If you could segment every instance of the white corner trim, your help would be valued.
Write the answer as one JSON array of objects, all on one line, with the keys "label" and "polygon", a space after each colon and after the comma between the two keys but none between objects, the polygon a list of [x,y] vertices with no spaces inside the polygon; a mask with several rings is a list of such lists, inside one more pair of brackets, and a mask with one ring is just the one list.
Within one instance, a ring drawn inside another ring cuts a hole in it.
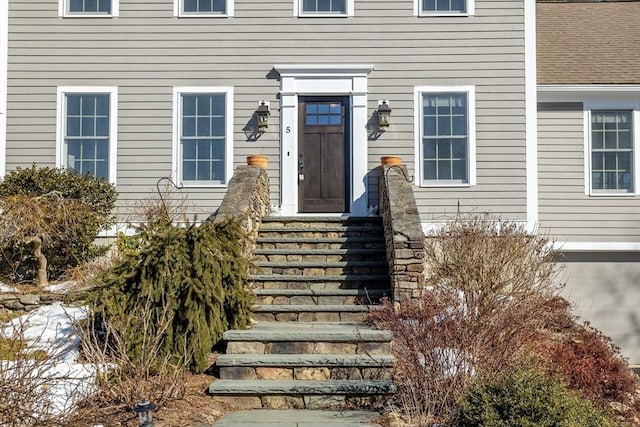
[{"label": "white corner trim", "polygon": [[[176,184],[191,188],[226,188],[233,175],[234,135],[233,125],[234,121],[234,87],[230,86],[177,86],[173,88],[172,141],[172,168],[171,177]],[[226,138],[225,145],[225,182],[221,184],[191,183],[183,183],[182,178],[180,159],[180,153],[181,107],[182,105],[180,97],[183,94],[225,94],[225,107],[226,111],[225,124],[226,128],[225,133]]]},{"label": "white corner trim", "polygon": [[633,252],[640,251],[640,242],[554,242],[553,246],[553,250],[561,252]]},{"label": "white corner trim", "polygon": [[536,0],[525,0],[525,100],[525,120],[526,182],[526,204],[527,226],[530,231],[535,230],[539,219],[538,169],[537,138],[537,95],[536,20]]},{"label": "white corner trim", "polygon": [[[414,86],[414,136],[415,176],[414,185],[421,187],[469,187],[477,184],[476,131],[476,103],[475,86],[470,85],[464,86]],[[468,146],[468,183],[446,183],[448,182],[424,184],[423,179],[422,160],[423,156],[422,149],[422,100],[424,94],[433,93],[445,93],[452,92],[460,93],[463,92],[467,94]]]},{"label": "white corner trim", "polygon": [[325,13],[311,12],[303,13],[303,0],[293,0],[293,17],[331,17],[335,18],[346,17],[352,17],[355,15],[355,11],[354,0],[346,0],[346,14],[340,13]]},{"label": "white corner trim", "polygon": [[4,177],[6,170],[6,147],[7,107],[8,73],[8,0],[0,0],[0,177]]},{"label": "white corner trim", "polygon": [[184,13],[182,8],[183,0],[173,0],[173,16],[183,18],[225,18],[234,16],[234,0],[226,0],[226,14],[214,13]]},{"label": "white corner trim", "polygon": [[58,0],[58,16],[68,18],[110,18],[119,16],[119,0],[111,0],[111,13],[107,14],[99,13],[69,13],[68,10],[67,5],[70,0]]},{"label": "white corner trim", "polygon": [[60,168],[65,168],[64,153],[64,141],[65,125],[64,121],[65,113],[65,94],[79,94],[83,93],[92,94],[109,94],[110,109],[109,146],[109,182],[116,186],[117,182],[117,149],[118,143],[117,139],[118,135],[118,87],[114,86],[58,86],[57,91],[56,114],[56,166]]}]

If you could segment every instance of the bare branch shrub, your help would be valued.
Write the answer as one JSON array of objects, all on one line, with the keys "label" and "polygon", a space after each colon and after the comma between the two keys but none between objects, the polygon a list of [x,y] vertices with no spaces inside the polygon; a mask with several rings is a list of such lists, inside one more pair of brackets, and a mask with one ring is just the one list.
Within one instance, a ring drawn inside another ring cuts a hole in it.
[{"label": "bare branch shrub", "polygon": [[[80,419],[91,419],[97,423],[132,414],[132,408],[142,400],[150,400],[160,408],[169,401],[181,399],[185,392],[185,364],[189,357],[186,351],[184,357],[178,360],[162,352],[166,329],[171,321],[169,311],[165,309],[157,319],[152,313],[151,302],[138,304],[136,309],[119,318],[111,316],[106,323],[100,316],[93,316],[83,327],[82,354],[85,361],[97,366],[96,392],[82,403],[79,412]],[[134,355],[128,350],[131,342],[138,342],[141,350]],[[134,322],[141,327],[137,328],[130,327]]]},{"label": "bare branch shrub", "polygon": [[396,308],[386,302],[383,310],[372,315],[372,320],[379,326],[394,333],[394,351],[396,358],[396,378],[399,388],[398,396],[400,407],[414,425],[424,426],[437,421],[446,421],[455,410],[456,400],[474,375],[496,373],[523,350],[524,346],[545,323],[545,303],[556,296],[562,288],[557,279],[558,267],[548,249],[548,240],[543,237],[530,235],[523,226],[512,222],[504,222],[487,215],[461,218],[428,235],[426,247],[426,285],[420,297],[409,301],[404,301]]},{"label": "bare branch shrub", "polygon": [[170,222],[175,222],[184,223],[188,222],[188,215],[189,205],[186,193],[179,193],[173,185],[167,183],[161,188],[159,193],[155,193],[149,197],[135,202],[133,211],[136,222],[148,224]]},{"label": "bare branch shrub", "polygon": [[[0,425],[9,427],[28,426],[62,426],[67,425],[75,410],[74,403],[87,392],[86,381],[90,372],[86,371],[79,375],[71,375],[58,367],[59,358],[63,358],[68,349],[48,342],[42,336],[26,338],[29,317],[14,320],[11,324],[0,329]],[[33,350],[34,347],[46,347],[48,351],[40,350]]]}]

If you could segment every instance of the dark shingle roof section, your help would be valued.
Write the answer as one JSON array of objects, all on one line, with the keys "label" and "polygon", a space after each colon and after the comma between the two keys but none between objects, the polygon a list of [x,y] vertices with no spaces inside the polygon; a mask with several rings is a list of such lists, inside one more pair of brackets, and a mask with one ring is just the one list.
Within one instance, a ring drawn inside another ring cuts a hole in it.
[{"label": "dark shingle roof section", "polygon": [[537,71],[539,84],[640,84],[640,1],[576,2],[537,2]]}]

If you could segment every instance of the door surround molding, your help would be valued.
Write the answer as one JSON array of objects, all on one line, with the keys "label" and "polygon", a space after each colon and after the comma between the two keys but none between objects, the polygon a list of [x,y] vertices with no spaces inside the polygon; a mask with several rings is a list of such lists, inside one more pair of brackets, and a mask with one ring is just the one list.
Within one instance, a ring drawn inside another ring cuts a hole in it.
[{"label": "door surround molding", "polygon": [[349,203],[351,216],[365,216],[367,212],[367,190],[365,182],[368,169],[367,164],[367,135],[366,131],[367,115],[367,77],[374,67],[368,64],[308,65],[292,64],[294,65],[274,65],[274,70],[280,74],[280,148],[281,152],[280,207],[282,215],[298,215],[298,96],[326,95],[347,96],[351,99],[349,115],[351,126],[346,138],[350,153],[350,161],[347,167],[350,174],[351,193]]}]

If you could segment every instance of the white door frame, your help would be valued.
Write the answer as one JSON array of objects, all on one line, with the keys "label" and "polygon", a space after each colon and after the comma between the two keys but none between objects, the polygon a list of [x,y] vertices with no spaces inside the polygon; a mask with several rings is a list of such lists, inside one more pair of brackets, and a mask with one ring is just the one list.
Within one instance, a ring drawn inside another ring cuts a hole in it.
[{"label": "white door frame", "polygon": [[347,166],[347,176],[350,176],[350,216],[365,216],[367,212],[367,194],[366,177],[368,169],[367,164],[367,134],[366,130],[367,118],[367,76],[373,69],[373,65],[365,64],[354,65],[274,65],[274,69],[279,73],[281,84],[280,91],[281,173],[280,190],[282,215],[298,215],[298,96],[330,95],[350,97],[350,130],[348,130],[347,141],[350,152],[350,162]]}]

